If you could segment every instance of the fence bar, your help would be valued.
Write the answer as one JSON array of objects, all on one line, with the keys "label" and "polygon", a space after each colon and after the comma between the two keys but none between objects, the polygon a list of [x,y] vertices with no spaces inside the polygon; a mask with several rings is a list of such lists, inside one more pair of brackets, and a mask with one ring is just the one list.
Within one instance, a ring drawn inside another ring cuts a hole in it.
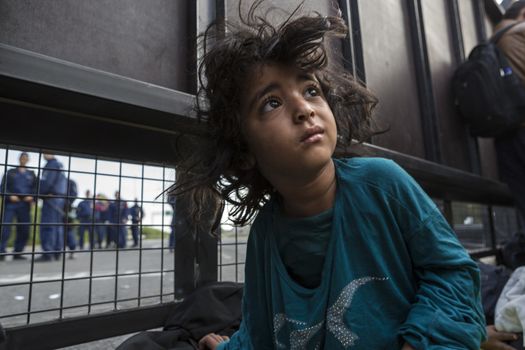
[{"label": "fence bar", "polygon": [[115,311],[93,315],[89,317],[68,318],[62,320],[6,329],[6,341],[0,344],[0,350],[41,350],[54,349],[76,344],[127,334],[146,329],[151,329],[163,326],[176,304],[177,303],[166,303],[161,305],[149,306],[143,306],[137,309],[122,311]]}]

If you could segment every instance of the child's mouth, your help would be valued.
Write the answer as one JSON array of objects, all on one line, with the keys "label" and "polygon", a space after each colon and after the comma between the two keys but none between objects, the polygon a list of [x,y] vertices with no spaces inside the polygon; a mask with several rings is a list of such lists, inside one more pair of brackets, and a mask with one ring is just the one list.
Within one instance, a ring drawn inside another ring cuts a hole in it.
[{"label": "child's mouth", "polygon": [[323,138],[324,130],[319,126],[315,126],[308,129],[307,130],[303,135],[300,142],[309,144],[310,143],[314,143],[319,141]]},{"label": "child's mouth", "polygon": [[304,140],[303,143],[314,143],[320,141],[322,139],[323,135],[322,133],[318,133],[311,136]]}]

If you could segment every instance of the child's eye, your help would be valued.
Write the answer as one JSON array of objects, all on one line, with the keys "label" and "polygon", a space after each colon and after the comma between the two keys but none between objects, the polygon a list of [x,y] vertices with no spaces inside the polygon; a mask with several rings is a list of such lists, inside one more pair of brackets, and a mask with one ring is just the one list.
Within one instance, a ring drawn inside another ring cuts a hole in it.
[{"label": "child's eye", "polygon": [[307,88],[305,94],[306,95],[310,97],[315,97],[320,95],[319,90],[318,88],[314,86],[311,86]]},{"label": "child's eye", "polygon": [[261,110],[265,113],[265,112],[269,112],[279,107],[282,104],[277,99],[273,97],[268,97],[264,102]]}]

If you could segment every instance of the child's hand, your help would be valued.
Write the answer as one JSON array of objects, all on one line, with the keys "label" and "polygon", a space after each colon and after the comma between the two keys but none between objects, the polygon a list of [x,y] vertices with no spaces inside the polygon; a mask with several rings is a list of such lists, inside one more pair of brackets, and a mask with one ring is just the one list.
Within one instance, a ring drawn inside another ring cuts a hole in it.
[{"label": "child's hand", "polygon": [[405,342],[401,350],[414,350],[414,348],[409,344]]},{"label": "child's hand", "polygon": [[210,333],[202,338],[199,342],[199,350],[216,350],[214,349],[218,346],[217,345],[229,339],[229,337],[225,336],[221,336],[214,333]]},{"label": "child's hand", "polygon": [[487,350],[514,350],[514,348],[504,343],[504,341],[512,341],[517,339],[517,335],[513,333],[500,332],[495,329],[494,324],[486,327],[488,337],[487,341],[481,344],[482,349]]}]

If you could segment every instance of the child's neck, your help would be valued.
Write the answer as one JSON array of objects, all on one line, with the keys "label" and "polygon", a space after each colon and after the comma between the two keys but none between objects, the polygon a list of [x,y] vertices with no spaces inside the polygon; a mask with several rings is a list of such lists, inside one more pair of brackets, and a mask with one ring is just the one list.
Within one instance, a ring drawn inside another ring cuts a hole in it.
[{"label": "child's neck", "polygon": [[307,179],[301,182],[293,181],[287,184],[283,184],[282,186],[276,187],[283,199],[283,210],[285,215],[291,217],[306,217],[316,215],[331,208],[334,204],[336,191],[336,183],[335,166],[332,159],[323,169],[310,179]]}]

